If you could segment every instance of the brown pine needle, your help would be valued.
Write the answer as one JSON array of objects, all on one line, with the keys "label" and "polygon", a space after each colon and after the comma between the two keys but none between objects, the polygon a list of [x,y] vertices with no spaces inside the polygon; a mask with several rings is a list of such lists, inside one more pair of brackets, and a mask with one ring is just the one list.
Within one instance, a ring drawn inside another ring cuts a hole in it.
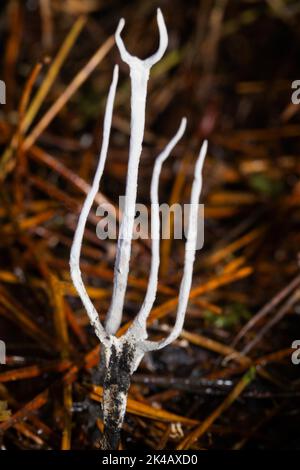
[{"label": "brown pine needle", "polygon": [[[199,422],[196,420],[177,415],[178,414],[171,413],[161,408],[156,408],[150,405],[140,402],[129,397],[127,404],[127,411],[132,414],[143,417],[149,418],[155,420],[167,422],[176,422],[188,425],[194,425]],[[96,401],[101,401],[102,395],[102,387],[93,385],[93,391],[90,395],[91,398]]]},{"label": "brown pine needle", "polygon": [[7,431],[10,427],[14,426],[25,418],[29,417],[32,413],[40,408],[47,403],[49,394],[48,390],[41,393],[15,413],[8,419],[0,424],[0,432]]},{"label": "brown pine needle", "polygon": [[26,113],[22,128],[22,132],[26,132],[36,116],[48,93],[59,73],[66,59],[86,22],[86,18],[81,15],[76,21],[64,41],[50,67],[40,87],[32,101]]},{"label": "brown pine needle", "polygon": [[57,373],[66,371],[71,365],[71,362],[68,360],[59,360],[61,361],[56,361],[42,365],[35,365],[14,369],[0,373],[0,383],[11,382],[37,377],[46,372],[52,372],[52,371]]},{"label": "brown pine needle", "polygon": [[[33,337],[43,348],[52,350],[57,349],[57,345],[53,338],[40,328],[30,317],[26,310],[17,303],[4,288],[3,286],[0,286],[0,303],[5,309],[6,316],[20,328],[29,336]],[[3,313],[1,309],[0,314]]]},{"label": "brown pine needle", "polygon": [[[56,172],[64,178],[84,194],[88,194],[90,190],[90,185],[76,174],[76,173],[66,167],[65,165],[48,153],[36,146],[31,148],[29,156],[34,159],[34,160],[44,164]],[[98,193],[95,197],[95,203],[99,205],[103,203],[107,203],[112,204],[102,193]],[[116,213],[118,216],[118,212],[116,209]]]},{"label": "brown pine needle", "polygon": [[114,45],[114,37],[110,36],[86,64],[78,73],[64,91],[48,110],[31,132],[24,142],[24,149],[27,150],[34,144],[43,131],[47,128],[50,123],[78,89],[86,80],[107,54]]},{"label": "brown pine needle", "polygon": [[215,251],[208,259],[207,262],[212,265],[219,263],[223,259],[250,243],[257,238],[263,233],[264,229],[262,228],[256,228],[239,239],[220,249]]},{"label": "brown pine needle", "polygon": [[203,423],[202,423],[182,440],[176,449],[179,450],[186,450],[190,448],[193,443],[201,438],[218,418],[228,409],[237,398],[241,395],[243,391],[255,377],[255,369],[251,368],[240,380],[233,389],[223,402],[205,419]]},{"label": "brown pine needle", "polygon": [[[2,180],[5,176],[7,170],[12,168],[13,163],[7,169],[7,166],[18,144],[18,135],[24,135],[28,129],[43,103],[61,68],[74,44],[86,21],[84,17],[80,17],[75,23],[63,43],[56,57],[50,67],[43,82],[32,101],[27,111],[21,121],[20,127],[14,135],[9,145],[4,152],[1,158],[0,165],[0,173]],[[34,71],[33,77],[31,76],[28,81],[23,96],[23,100],[30,98],[28,97],[29,86],[33,85],[37,75]],[[35,67],[39,67],[39,63],[38,65]],[[20,106],[24,106],[24,102],[23,104]]]},{"label": "brown pine needle", "polygon": [[249,367],[251,360],[232,348],[217,341],[206,337],[202,335],[190,332],[183,330],[181,334],[181,337],[187,340],[191,343],[225,356],[230,356],[241,364]]},{"label": "brown pine needle", "polygon": [[[181,164],[176,176],[168,203],[170,207],[174,204],[179,202],[181,193],[185,184],[186,178],[187,169],[191,159],[191,154],[186,154],[182,160]],[[173,234],[174,230],[174,214],[171,210],[170,215],[168,222],[170,230],[170,236],[166,238],[161,240],[161,259],[160,274],[163,278],[166,276],[169,268],[169,260],[171,251]]]},{"label": "brown pine needle", "polygon": [[[197,287],[192,288],[190,293],[189,300],[191,301],[204,293],[212,291],[223,285],[239,280],[252,274],[252,267],[245,267],[240,270],[236,272],[218,276]],[[149,326],[159,319],[165,316],[175,310],[178,302],[178,297],[175,297],[169,300],[168,300],[161,305],[153,309],[148,319],[147,323]],[[132,322],[128,322],[119,329],[118,335],[122,335],[128,328]]]},{"label": "brown pine needle", "polygon": [[[24,231],[31,229],[40,225],[56,216],[57,216],[57,211],[52,209],[45,212],[41,212],[41,213],[33,216],[19,221],[18,225],[18,229]],[[3,225],[1,229],[1,232],[5,234],[12,234],[16,231],[15,224],[11,223],[8,224],[4,225]]]},{"label": "brown pine needle", "polygon": [[72,384],[64,383],[63,387],[64,419],[64,426],[62,436],[61,446],[61,450],[71,450],[72,425],[72,408],[73,404],[72,391]]}]

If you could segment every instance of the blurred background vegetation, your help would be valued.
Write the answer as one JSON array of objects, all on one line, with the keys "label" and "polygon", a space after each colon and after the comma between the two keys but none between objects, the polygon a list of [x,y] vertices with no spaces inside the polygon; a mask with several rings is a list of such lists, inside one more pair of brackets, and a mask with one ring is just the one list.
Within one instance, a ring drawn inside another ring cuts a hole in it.
[{"label": "blurred background vegetation", "polygon": [[[160,191],[161,202],[188,202],[195,159],[203,138],[209,139],[209,151],[204,170],[205,243],[196,260],[193,287],[182,338],[165,350],[148,356],[142,363],[131,388],[121,448],[246,449],[299,448],[299,366],[291,364],[292,342],[299,337],[299,307],[300,147],[299,106],[291,103],[291,82],[300,78],[299,1],[245,0],[237,2],[222,0],[104,1],[100,0],[9,0],[1,2],[0,33],[1,68],[0,79],[6,82],[6,105],[0,105],[0,338],[7,344],[7,365],[0,365],[0,435],[4,449],[65,449],[92,448],[102,428],[99,402],[102,391],[98,376],[99,348],[85,313],[69,278],[68,258],[77,217],[97,164],[105,102],[115,62],[121,71],[114,113],[112,137],[103,182],[87,227],[82,255],[82,269],[89,293],[103,320],[109,304],[112,286],[115,243],[96,238],[96,205],[105,199],[115,204],[124,192],[130,128],[130,90],[127,66],[122,63],[112,38],[120,17],[127,19],[123,37],[130,52],[144,58],[157,48],[156,7],[162,8],[169,34],[169,48],[162,61],[153,68],[149,84],[145,139],[139,178],[139,201],[149,204],[149,185],[155,156],[176,130],[182,116],[188,116],[188,131],[163,170]],[[174,319],[184,253],[183,241],[167,240],[161,243],[162,259],[158,299],[151,317],[151,335],[159,339]],[[151,255],[147,243],[134,242],[124,322],[128,322],[136,314],[145,293]]]}]

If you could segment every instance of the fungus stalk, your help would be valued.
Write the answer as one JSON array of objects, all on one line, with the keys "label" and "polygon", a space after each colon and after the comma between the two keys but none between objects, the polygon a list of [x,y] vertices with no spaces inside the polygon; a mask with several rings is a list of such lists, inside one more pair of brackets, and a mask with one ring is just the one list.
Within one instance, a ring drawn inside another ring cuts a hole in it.
[{"label": "fungus stalk", "polygon": [[108,311],[105,326],[101,323],[98,314],[86,291],[82,280],[80,268],[80,254],[86,221],[99,187],[107,155],[111,128],[113,108],[118,79],[118,66],[115,67],[106,105],[104,120],[102,146],[93,183],[83,205],[75,232],[70,257],[70,269],[72,280],[86,310],[90,321],[101,344],[102,361],[104,369],[102,409],[103,413],[104,431],[101,445],[103,449],[116,449],[119,443],[120,433],[126,409],[127,397],[131,376],[137,368],[145,353],[165,347],[178,337],[182,329],[190,292],[197,237],[198,204],[202,185],[202,169],[208,142],[203,143],[195,167],[195,173],[191,193],[191,200],[185,251],[184,271],[180,288],[176,318],[174,328],[165,339],[157,342],[148,340],[146,323],[156,297],[160,256],[159,250],[160,226],[158,192],[160,175],[162,166],[184,133],[187,119],[183,118],[175,135],[155,161],[150,191],[151,199],[151,264],[148,285],[144,301],[138,314],[125,334],[118,338],[116,334],[121,324],[129,269],[136,203],[138,170],[144,134],[147,85],[151,67],[161,59],[167,47],[168,41],[167,31],[161,11],[157,10],[157,18],[160,40],[157,52],[144,61],[128,53],[121,37],[121,32],[125,23],[121,18],[116,33],[116,41],[122,60],[128,64],[130,70],[131,86],[131,132],[129,150],[128,168],[123,215],[119,233],[114,273],[114,280],[111,304]]}]

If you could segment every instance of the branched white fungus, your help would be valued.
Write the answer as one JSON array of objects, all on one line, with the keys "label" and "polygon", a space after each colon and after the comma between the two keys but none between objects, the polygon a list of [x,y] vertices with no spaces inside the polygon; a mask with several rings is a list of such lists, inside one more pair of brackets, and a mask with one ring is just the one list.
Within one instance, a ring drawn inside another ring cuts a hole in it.
[{"label": "branched white fungus", "polygon": [[92,186],[83,205],[75,233],[70,256],[71,277],[89,317],[91,323],[102,346],[101,354],[104,359],[103,405],[104,434],[101,448],[112,449],[118,446],[119,436],[125,413],[127,397],[131,374],[136,370],[145,352],[160,349],[169,344],[179,336],[183,326],[191,285],[197,238],[198,205],[202,184],[202,168],[207,149],[207,141],[203,143],[195,168],[194,180],[192,185],[190,209],[185,249],[184,271],[180,288],[176,319],[174,327],[166,339],[156,342],[147,340],[146,323],[156,297],[160,257],[159,252],[160,226],[158,192],[162,165],[182,136],[186,127],[186,118],[182,119],[180,126],[174,137],[156,159],[151,184],[151,224],[152,258],[148,286],[144,301],[139,312],[127,332],[121,337],[115,336],[121,324],[128,277],[136,204],[138,170],[144,134],[147,84],[151,67],[161,59],[167,47],[168,37],[163,15],[158,8],[157,19],[160,39],[158,50],[149,58],[142,60],[128,53],[120,35],[125,23],[124,19],[120,20],[116,33],[116,41],[122,60],[127,63],[130,69],[131,87],[131,128],[128,167],[124,206],[120,228],[114,272],[114,279],[112,299],[108,312],[105,327],[101,324],[99,316],[88,295],[82,280],[80,268],[80,252],[87,219],[95,197],[98,191],[107,155],[112,119],[113,106],[118,79],[118,66],[115,67],[106,105],[104,121],[102,146],[98,165]]}]

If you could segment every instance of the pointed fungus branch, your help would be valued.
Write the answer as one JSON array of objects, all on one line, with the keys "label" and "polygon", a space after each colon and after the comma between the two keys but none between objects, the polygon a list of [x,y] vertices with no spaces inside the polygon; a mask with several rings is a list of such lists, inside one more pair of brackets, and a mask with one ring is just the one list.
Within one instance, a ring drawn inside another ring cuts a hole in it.
[{"label": "pointed fungus branch", "polygon": [[114,280],[111,304],[108,311],[105,327],[100,321],[99,316],[87,293],[82,280],[80,268],[80,254],[86,221],[99,187],[107,155],[111,127],[113,107],[118,78],[118,66],[115,67],[105,111],[102,147],[96,172],[92,186],[83,205],[75,233],[71,251],[70,261],[71,277],[89,317],[90,321],[101,344],[104,369],[103,394],[103,410],[104,432],[101,444],[103,449],[118,449],[121,429],[125,414],[130,378],[146,352],[163,348],[178,337],[183,326],[191,285],[197,238],[198,204],[202,186],[202,169],[207,149],[207,141],[203,143],[195,168],[195,174],[192,186],[189,218],[185,249],[184,271],[180,289],[178,306],[175,324],[173,329],[166,339],[156,342],[147,340],[146,322],[154,303],[156,297],[160,259],[159,247],[160,241],[160,225],[158,192],[160,175],[163,164],[181,138],[186,128],[186,121],[184,117],[176,133],[169,143],[156,159],[151,184],[151,224],[152,258],[148,286],[143,304],[131,326],[122,337],[115,336],[121,324],[128,278],[135,213],[138,171],[144,134],[147,87],[151,67],[162,58],[168,43],[168,37],[163,15],[158,8],[157,17],[159,36],[159,46],[157,51],[145,61],[129,54],[120,35],[126,22],[121,18],[116,33],[116,41],[122,60],[128,64],[130,70],[131,86],[131,129],[125,199],[122,221],[120,227],[114,273]]}]

